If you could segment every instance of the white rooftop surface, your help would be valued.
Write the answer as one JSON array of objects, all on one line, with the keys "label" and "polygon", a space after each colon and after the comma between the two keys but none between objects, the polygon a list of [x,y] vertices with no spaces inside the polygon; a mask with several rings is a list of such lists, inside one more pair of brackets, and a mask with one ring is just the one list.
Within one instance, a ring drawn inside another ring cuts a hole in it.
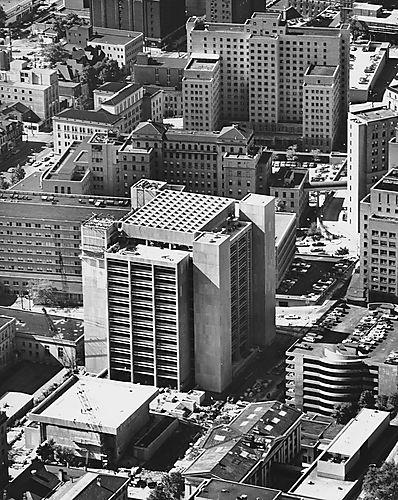
[{"label": "white rooftop surface", "polygon": [[394,27],[398,27],[398,9],[393,9],[395,10],[389,11],[390,13],[391,14],[386,17],[380,17],[360,15],[354,15],[355,19],[366,22],[369,25],[393,25]]},{"label": "white rooftop surface", "polygon": [[[68,389],[38,415],[62,422],[69,421],[74,424],[97,425],[109,429],[116,429],[147,402],[153,398],[159,391],[156,387],[85,376],[80,378],[77,382]],[[81,392],[85,395],[85,399],[91,407],[89,412],[82,401]]]},{"label": "white rooftop surface", "polygon": [[372,11],[372,10],[375,11],[379,10],[382,6],[381,5],[377,5],[364,2],[354,2],[353,5],[354,8],[367,10]]},{"label": "white rooftop surface", "polygon": [[0,411],[6,411],[7,418],[11,418],[27,404],[34,399],[32,395],[19,392],[8,392],[0,398]]},{"label": "white rooftop surface", "polygon": [[[349,73],[350,89],[365,89],[370,87],[373,82],[379,66],[382,60],[384,52],[377,49],[372,52],[362,50],[366,47],[357,44],[353,44],[351,46],[350,55],[355,55],[355,60],[350,58],[350,71]],[[372,72],[365,72],[365,69],[372,65],[376,66]],[[360,82],[360,78],[366,78],[367,82]],[[356,50],[352,49],[356,46]]]},{"label": "white rooftop surface", "polygon": [[316,466],[311,471],[300,480],[300,483],[296,484],[289,492],[299,496],[302,496],[306,498],[324,500],[342,500],[348,498],[349,491],[356,485],[357,481],[345,481],[332,478],[323,477],[317,475]]},{"label": "white rooftop surface", "polygon": [[178,231],[186,233],[194,233],[201,230],[221,212],[235,202],[232,199],[193,193],[180,192],[169,190],[164,190],[157,196],[148,203],[138,210],[130,215],[124,222],[129,224],[173,231]]},{"label": "white rooftop surface", "polygon": [[[134,261],[134,257],[139,258],[140,262],[144,262],[146,260],[150,262],[154,261],[163,264],[169,262],[173,264],[177,264],[185,259],[190,253],[186,251],[164,249],[154,246],[141,245],[137,245],[134,249],[122,249],[118,251],[118,254],[132,255]],[[113,255],[110,252],[109,255]]]},{"label": "white rooftop surface", "polygon": [[389,419],[389,413],[381,411],[368,409],[364,408],[347,426],[343,432],[335,438],[327,450],[330,453],[340,454],[346,456],[353,456],[367,440],[378,428],[386,419]]}]

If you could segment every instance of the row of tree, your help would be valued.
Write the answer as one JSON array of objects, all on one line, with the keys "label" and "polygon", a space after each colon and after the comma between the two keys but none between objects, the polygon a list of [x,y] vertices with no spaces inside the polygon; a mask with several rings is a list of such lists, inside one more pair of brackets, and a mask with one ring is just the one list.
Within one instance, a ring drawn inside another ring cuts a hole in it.
[{"label": "row of tree", "polygon": [[360,395],[358,401],[341,403],[335,407],[333,416],[338,423],[345,424],[355,417],[362,408],[379,409],[377,410],[388,411],[395,415],[398,411],[398,392],[394,393],[389,396],[383,395],[379,395],[375,398],[373,392],[369,390],[365,390]]}]

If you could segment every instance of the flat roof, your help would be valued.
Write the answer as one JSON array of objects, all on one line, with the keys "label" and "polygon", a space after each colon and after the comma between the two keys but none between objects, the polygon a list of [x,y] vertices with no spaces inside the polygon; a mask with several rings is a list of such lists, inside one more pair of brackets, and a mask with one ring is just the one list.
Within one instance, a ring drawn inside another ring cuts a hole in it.
[{"label": "flat roof", "polygon": [[369,3],[363,2],[354,2],[353,4],[353,8],[364,9],[368,10],[372,10],[376,11],[382,8],[382,5],[377,5]]},{"label": "flat roof", "polygon": [[113,96],[107,100],[102,102],[101,105],[116,105],[118,104],[139,90],[139,89],[143,87],[143,85],[137,84],[132,84],[125,87],[120,90]]},{"label": "flat roof", "polygon": [[19,333],[37,335],[48,337],[61,340],[75,341],[82,336],[84,332],[83,325],[83,320],[76,319],[68,317],[60,316],[51,314],[49,315],[57,330],[54,334],[49,328],[48,322],[44,314],[30,311],[5,307],[0,307],[0,314],[9,316],[9,319],[16,318],[16,332]]},{"label": "flat roof", "polygon": [[113,45],[126,45],[133,41],[136,41],[139,37],[143,38],[142,32],[129,32],[134,34],[129,35],[117,34],[114,32],[111,34],[97,34],[89,39],[88,43],[106,44]]},{"label": "flat roof", "polygon": [[354,456],[361,447],[375,432],[385,421],[389,422],[390,416],[389,412],[363,408],[357,416],[349,422],[342,432],[334,439],[327,449],[327,453],[338,454],[351,457]]},{"label": "flat roof", "polygon": [[69,119],[79,121],[99,123],[106,125],[112,125],[120,120],[120,116],[112,114],[105,110],[81,110],[73,108],[69,108],[62,111],[53,117],[56,120]]},{"label": "flat roof", "polygon": [[23,408],[28,404],[33,401],[33,396],[25,393],[19,392],[8,392],[0,397],[0,412],[3,411],[6,413],[8,419],[12,418],[15,415]]},{"label": "flat roof", "polygon": [[161,192],[151,201],[135,212],[130,214],[124,222],[129,224],[173,231],[178,231],[186,233],[194,233],[203,229],[207,224],[228,207],[235,203],[233,199],[214,196],[173,191],[168,189]]},{"label": "flat roof", "polygon": [[350,111],[350,114],[365,121],[375,121],[384,119],[395,118],[397,117],[397,112],[389,108],[383,106],[383,107],[365,109],[357,111]]},{"label": "flat roof", "polygon": [[337,68],[337,66],[328,66],[314,65],[309,69],[308,74],[315,76],[333,76]]},{"label": "flat roof", "polygon": [[[190,253],[186,251],[171,249],[163,249],[159,247],[139,244],[131,247],[122,248],[115,253],[118,255],[123,255],[130,256],[133,260],[138,257],[140,262],[145,262],[146,259],[151,262],[155,261],[164,265],[171,264],[176,265],[190,255]],[[113,252],[110,247],[107,252],[107,257],[112,259]]]},{"label": "flat roof", "polygon": [[[9,316],[8,317],[6,313],[4,316],[0,316],[0,328],[1,328],[9,323],[13,318]],[[1,309],[0,307],[0,314],[3,314],[2,310],[1,312],[2,307]]]},{"label": "flat roof", "polygon": [[[36,409],[37,413],[31,413],[32,421],[36,415],[39,422],[42,417],[56,425],[90,428],[95,425],[98,432],[110,433],[115,434],[119,427],[143,406],[148,404],[158,393],[157,387],[86,376],[76,377],[76,381],[44,409]],[[87,404],[92,408],[87,412]]]},{"label": "flat roof", "polygon": [[235,500],[241,498],[242,494],[246,500],[274,500],[279,499],[280,491],[269,488],[251,485],[218,479],[212,479],[199,488],[201,489],[194,495],[201,499],[216,500],[214,499],[225,500]]}]

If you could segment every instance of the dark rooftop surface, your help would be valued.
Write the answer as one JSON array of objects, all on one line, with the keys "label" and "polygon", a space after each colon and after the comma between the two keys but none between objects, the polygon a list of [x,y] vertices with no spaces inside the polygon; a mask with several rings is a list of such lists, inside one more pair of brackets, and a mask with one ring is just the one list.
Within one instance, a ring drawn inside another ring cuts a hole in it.
[{"label": "dark rooftop surface", "polygon": [[278,172],[274,173],[271,177],[270,181],[270,186],[276,188],[276,187],[291,188],[298,188],[304,180],[306,175],[306,171],[301,172],[289,169],[285,167],[281,167]]},{"label": "dark rooftop surface", "polygon": [[42,462],[35,459],[32,463],[15,478],[7,487],[7,498],[12,498],[15,500],[23,500],[26,498],[25,493],[30,492],[32,496],[28,497],[37,500],[45,498],[60,482],[57,474],[48,472]]},{"label": "dark rooftop surface", "polygon": [[107,82],[97,88],[96,91],[100,91],[105,92],[114,93],[118,92],[129,85],[130,84],[128,84],[124,82]]},{"label": "dark rooftop surface", "polygon": [[70,119],[78,121],[84,121],[98,123],[113,125],[121,118],[117,115],[115,115],[104,110],[82,110],[71,108],[69,108],[62,111],[55,116],[55,119]]},{"label": "dark rooftop surface", "polygon": [[[2,327],[10,322],[12,318],[9,316],[5,314],[6,315],[2,316],[0,315],[0,328],[2,328]],[[3,313],[0,312],[0,314],[3,314]]]},{"label": "dark rooftop surface", "polygon": [[220,425],[210,430],[203,443],[204,452],[185,470],[184,475],[209,474],[226,480],[241,481],[247,474],[273,447],[278,438],[286,433],[301,415],[300,411],[276,401],[265,402],[249,404],[228,426]]},{"label": "dark rooftop surface", "polygon": [[103,105],[116,105],[118,104],[128,97],[134,93],[142,87],[142,85],[136,84],[132,84],[126,87],[125,87],[114,96],[106,101],[102,102]]},{"label": "dark rooftop surface", "polygon": [[315,65],[310,68],[308,74],[316,76],[333,76],[336,70],[336,66],[327,66]]},{"label": "dark rooftop surface", "polygon": [[0,315],[16,319],[16,332],[27,334],[39,335],[49,337],[56,339],[62,339],[71,341],[75,341],[82,336],[84,332],[82,320],[53,315],[49,315],[57,331],[55,334],[50,331],[48,323],[44,313],[39,313],[23,310],[4,307],[0,307]]}]

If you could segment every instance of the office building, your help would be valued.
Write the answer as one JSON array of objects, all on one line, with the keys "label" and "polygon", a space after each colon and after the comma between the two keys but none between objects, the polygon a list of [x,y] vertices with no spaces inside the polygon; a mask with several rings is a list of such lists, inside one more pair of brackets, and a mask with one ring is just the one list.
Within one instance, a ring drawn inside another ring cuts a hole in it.
[{"label": "office building", "polygon": [[387,173],[389,166],[389,142],[395,134],[395,129],[398,123],[398,113],[384,106],[369,107],[357,111],[351,110],[348,116],[348,153],[347,162],[348,184],[348,219],[354,233],[359,233],[359,215],[360,201],[370,192],[370,188]]},{"label": "office building", "polygon": [[369,315],[367,309],[354,306],[350,312],[354,326],[349,334],[342,332],[337,325],[331,334],[325,331],[320,337],[319,330],[311,340],[299,340],[286,351],[286,402],[306,412],[310,411],[331,416],[336,405],[346,402],[358,401],[361,391],[370,390],[375,396],[384,395],[388,396],[396,391],[395,382],[398,372],[397,357],[396,353],[398,349],[396,325],[389,319],[388,310],[384,308]]},{"label": "office building", "polygon": [[293,498],[310,498],[314,500],[325,500],[333,498],[333,500],[349,500],[358,497],[361,491],[363,476],[368,467],[368,463],[380,455],[380,443],[389,441],[391,433],[389,412],[363,408],[358,415],[347,424],[342,431],[333,440],[313,465],[307,468],[305,472],[289,490],[289,494],[294,494]]},{"label": "office building", "polygon": [[13,363],[14,359],[15,337],[16,323],[15,319],[6,315],[1,315],[0,318],[0,373],[4,372]]},{"label": "office building", "polygon": [[245,21],[251,17],[254,12],[264,12],[266,9],[266,0],[227,0],[220,2],[216,0],[206,0],[206,19],[208,22],[223,23],[245,23]]},{"label": "office building", "polygon": [[147,44],[161,47],[167,43],[168,41],[178,30],[182,30],[185,20],[185,0],[121,0],[115,5],[114,0],[98,0],[91,3],[91,22],[94,27],[99,27],[112,28],[118,30],[126,30],[135,31],[143,33]]},{"label": "office building", "polygon": [[0,283],[7,293],[19,295],[26,293],[32,280],[44,280],[50,282],[66,301],[81,303],[82,293],[80,250],[81,239],[80,224],[94,213],[101,214],[118,219],[129,211],[129,199],[112,199],[87,196],[12,190],[2,190],[0,200]]},{"label": "office building", "polygon": [[[324,16],[321,21],[295,22],[286,22],[283,12],[271,11],[264,13],[255,12],[245,24],[234,24],[210,23],[198,18],[190,18],[187,23],[188,53],[218,54],[221,59],[221,80],[222,122],[250,121],[260,133],[287,134],[302,138],[303,143],[312,146],[314,142],[322,149],[329,150],[345,139],[348,84],[349,50],[349,26],[332,27],[333,16]],[[321,105],[328,99],[328,106]],[[328,136],[330,141],[321,141]],[[309,106],[311,113],[305,111]]]},{"label": "office building", "polygon": [[[108,222],[94,217],[83,225],[82,232],[86,365],[87,371],[96,372],[107,367],[111,378],[183,389],[194,382],[203,389],[221,393],[231,382],[235,371],[254,345],[269,346],[274,336],[275,268],[274,206],[272,197],[250,194],[241,201],[168,189],[164,182],[142,180],[132,188],[132,201],[137,210],[117,223]],[[255,273],[251,262],[256,262]]]},{"label": "office building", "polygon": [[184,77],[182,82],[183,98],[184,105],[183,109],[184,127],[187,130],[209,131],[218,130],[221,120],[221,88],[220,65],[220,57],[216,55],[193,54],[190,59],[184,71]]},{"label": "office building", "polygon": [[53,439],[56,443],[68,447],[76,456],[93,460],[117,460],[127,448],[130,442],[149,420],[149,403],[158,395],[158,389],[152,386],[118,382],[113,380],[84,376],[80,377],[74,375],[57,390],[53,392],[29,414],[29,422],[25,429],[25,443],[28,448],[33,448],[47,439]]},{"label": "office building", "polygon": [[8,454],[7,431],[7,417],[5,412],[1,411],[0,414],[0,487],[4,487],[8,482]]},{"label": "office building", "polygon": [[47,69],[29,68],[27,61],[21,60],[15,60],[10,62],[10,68],[8,71],[0,70],[0,99],[2,103],[13,104],[18,101],[27,106],[40,118],[40,127],[51,125],[51,118],[59,111],[58,88],[58,78],[56,70]]},{"label": "office building", "polygon": [[192,495],[197,488],[204,480],[214,478],[227,481],[233,480],[241,484],[242,489],[245,485],[268,486],[270,481],[270,470],[273,463],[288,464],[294,460],[300,451],[300,434],[301,412],[288,406],[275,401],[268,401],[248,404],[228,425],[219,425],[212,428],[204,437],[197,454],[192,463],[183,471],[187,496]]},{"label": "office building", "polygon": [[397,249],[398,227],[398,169],[394,168],[382,177],[370,190],[370,194],[363,199],[360,204],[360,280],[363,293],[370,301],[372,297],[387,294],[394,297],[398,297],[398,272]]}]

